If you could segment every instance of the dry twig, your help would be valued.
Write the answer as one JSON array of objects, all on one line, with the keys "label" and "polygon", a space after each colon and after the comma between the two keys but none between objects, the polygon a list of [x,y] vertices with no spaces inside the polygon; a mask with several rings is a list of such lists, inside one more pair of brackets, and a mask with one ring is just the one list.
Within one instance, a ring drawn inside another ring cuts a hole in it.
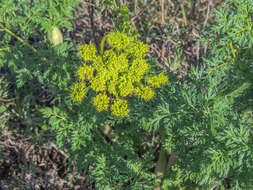
[{"label": "dry twig", "polygon": [[131,22],[132,22],[137,18],[146,10],[156,2],[156,0],[153,0],[150,4],[142,9],[135,15],[131,18]]}]

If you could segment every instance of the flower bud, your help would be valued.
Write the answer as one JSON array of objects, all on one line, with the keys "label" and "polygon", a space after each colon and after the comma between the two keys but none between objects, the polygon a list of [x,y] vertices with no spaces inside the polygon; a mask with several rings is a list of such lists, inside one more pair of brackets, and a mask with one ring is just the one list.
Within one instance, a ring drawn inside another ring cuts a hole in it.
[{"label": "flower bud", "polygon": [[54,26],[48,34],[48,39],[53,45],[54,46],[55,46],[62,43],[63,41],[63,37],[61,31],[57,28],[59,27]]}]

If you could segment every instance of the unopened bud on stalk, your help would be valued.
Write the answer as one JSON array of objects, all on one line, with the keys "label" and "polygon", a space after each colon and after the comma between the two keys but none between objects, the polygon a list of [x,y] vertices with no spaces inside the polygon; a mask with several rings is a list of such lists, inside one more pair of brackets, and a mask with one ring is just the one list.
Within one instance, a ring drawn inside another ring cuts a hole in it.
[{"label": "unopened bud on stalk", "polygon": [[59,44],[63,43],[63,37],[61,31],[57,28],[59,27],[54,26],[48,34],[48,39],[53,45],[54,46],[58,45]]}]

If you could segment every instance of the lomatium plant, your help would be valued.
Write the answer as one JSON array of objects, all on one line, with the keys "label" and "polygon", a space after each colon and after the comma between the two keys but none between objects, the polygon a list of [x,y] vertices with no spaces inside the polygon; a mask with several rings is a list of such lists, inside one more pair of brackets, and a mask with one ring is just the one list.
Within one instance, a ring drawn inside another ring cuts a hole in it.
[{"label": "lomatium plant", "polygon": [[[148,45],[141,42],[121,32],[111,32],[102,39],[100,46],[100,50],[99,52],[92,43],[83,45],[80,49],[80,53],[84,62],[84,64],[79,68],[77,72],[79,79],[72,87],[71,96],[74,101],[82,101],[86,96],[90,89],[96,92],[96,95],[93,99],[93,104],[100,113],[102,110],[109,111],[114,115],[120,117],[126,117],[129,111],[127,97],[132,96],[137,96],[147,101],[153,98],[155,95],[154,89],[168,82],[168,77],[163,73],[151,76],[150,68],[145,59],[144,59],[148,52]],[[105,51],[104,50],[104,45],[106,41],[111,48]]]}]

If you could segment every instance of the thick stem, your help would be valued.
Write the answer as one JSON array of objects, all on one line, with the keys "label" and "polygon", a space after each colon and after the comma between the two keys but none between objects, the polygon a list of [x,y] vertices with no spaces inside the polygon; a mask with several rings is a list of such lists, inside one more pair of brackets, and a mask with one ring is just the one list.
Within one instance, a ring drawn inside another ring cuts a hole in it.
[{"label": "thick stem", "polygon": [[[161,146],[161,150],[159,154],[159,158],[156,165],[155,172],[156,176],[157,176],[155,189],[153,190],[160,190],[161,188],[162,180],[164,176],[166,173],[167,168],[169,159],[168,158],[168,151],[162,147]],[[160,135],[162,140],[162,144],[163,144],[165,140],[165,136],[166,134],[164,129],[161,129],[160,131]]]},{"label": "thick stem", "polygon": [[162,149],[159,155],[159,159],[156,166],[155,171],[156,177],[157,175],[156,184],[157,182],[155,189],[153,190],[160,190],[161,188],[162,180],[166,172],[167,168],[168,160],[168,156],[167,151],[163,150]]}]

